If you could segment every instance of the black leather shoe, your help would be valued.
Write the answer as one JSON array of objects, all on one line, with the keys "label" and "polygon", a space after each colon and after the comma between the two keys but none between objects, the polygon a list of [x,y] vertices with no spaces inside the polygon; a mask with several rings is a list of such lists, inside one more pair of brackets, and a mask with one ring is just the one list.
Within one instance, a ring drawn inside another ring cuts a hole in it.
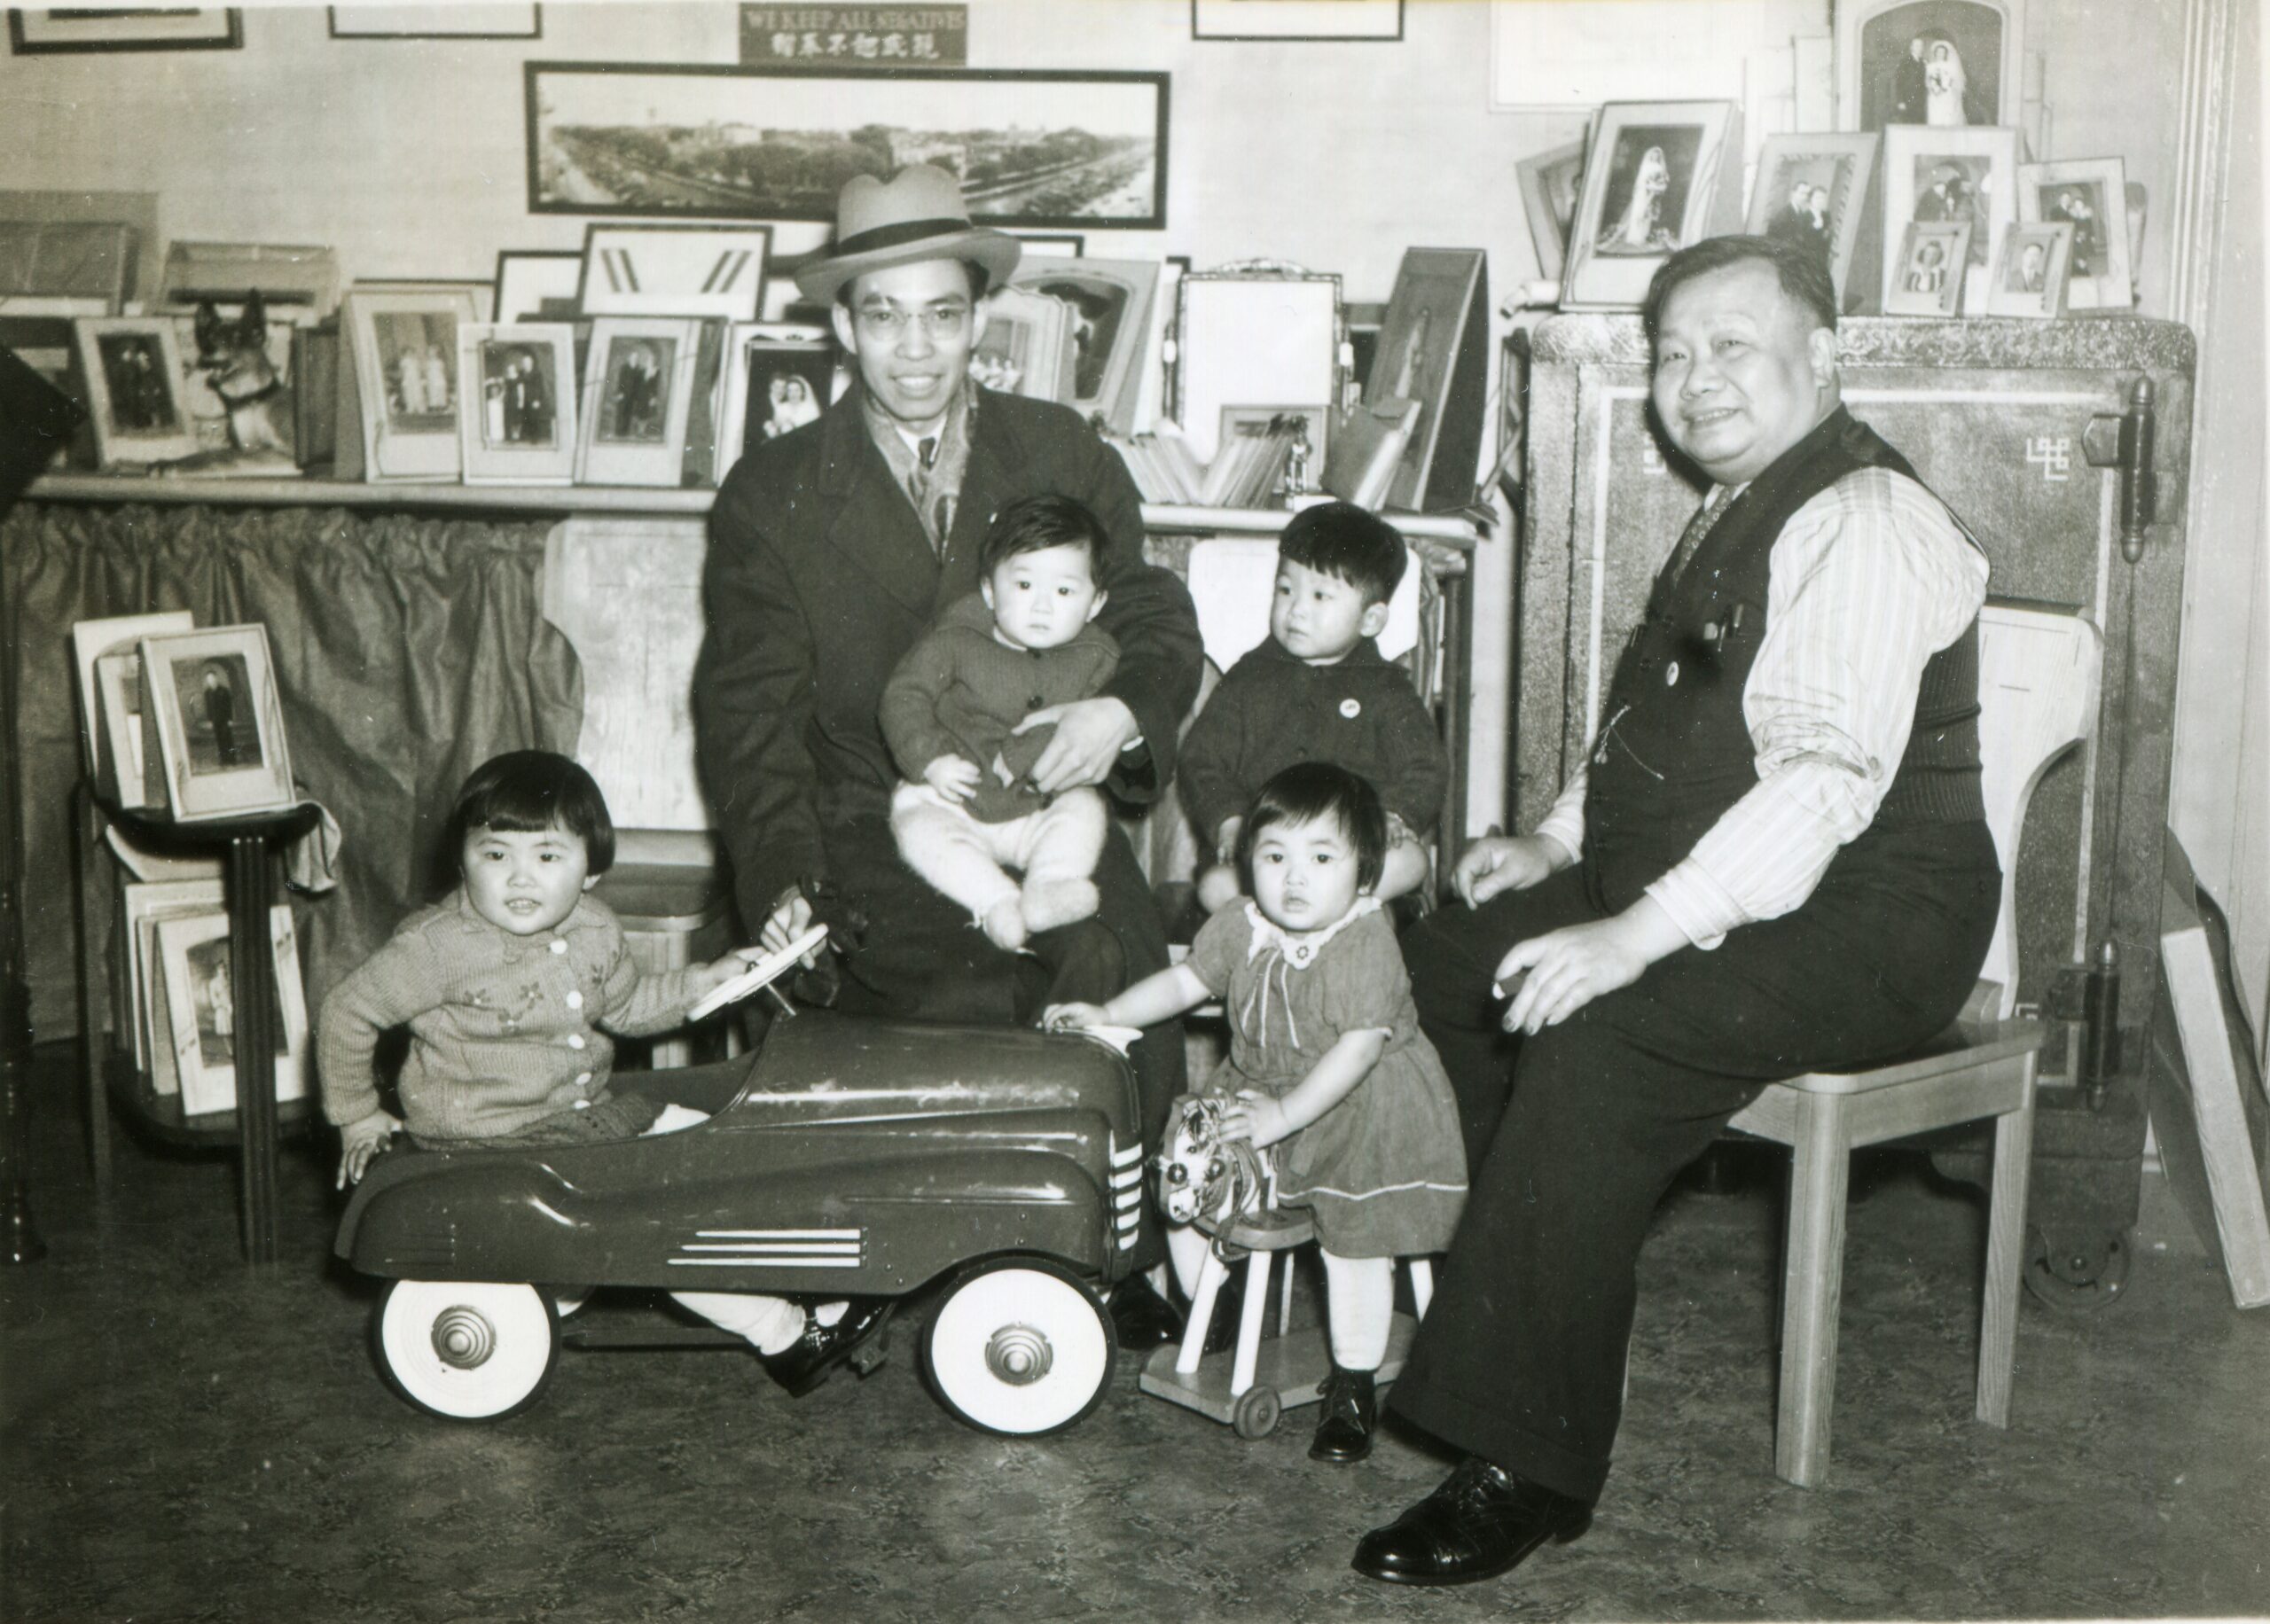
[{"label": "black leather shoe", "polygon": [[1311,1459],[1335,1464],[1353,1464],[1367,1457],[1372,1450],[1376,1416],[1375,1373],[1371,1370],[1349,1370],[1335,1364],[1323,1387],[1322,1409],[1308,1454]]},{"label": "black leather shoe", "polygon": [[1565,1544],[1579,1536],[1592,1523],[1591,1505],[1471,1456],[1460,1464],[1437,1489],[1385,1527],[1371,1531],[1358,1543],[1351,1565],[1355,1572],[1382,1581],[1421,1586],[1445,1586],[1473,1582],[1507,1573],[1547,1540]]},{"label": "black leather shoe", "polygon": [[[777,1354],[757,1355],[770,1376],[793,1396],[802,1398],[824,1382],[834,1368],[849,1359],[882,1330],[896,1306],[895,1298],[855,1300],[834,1325],[824,1325],[809,1314],[804,1331],[793,1344]],[[880,1362],[880,1349],[873,1359],[862,1362],[868,1366]]]},{"label": "black leather shoe", "polygon": [[1142,1352],[1178,1340],[1183,1333],[1186,1316],[1163,1298],[1141,1274],[1133,1274],[1113,1288],[1108,1307],[1120,1347]]}]

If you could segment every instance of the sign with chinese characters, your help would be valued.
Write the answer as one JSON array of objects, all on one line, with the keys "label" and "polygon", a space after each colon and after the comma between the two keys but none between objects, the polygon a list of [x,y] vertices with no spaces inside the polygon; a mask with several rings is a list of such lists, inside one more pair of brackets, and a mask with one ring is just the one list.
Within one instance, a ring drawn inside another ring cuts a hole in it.
[{"label": "sign with chinese characters", "polygon": [[740,9],[740,61],[746,66],[825,68],[828,70],[962,66],[967,61],[967,4],[933,5],[842,4],[789,5],[743,4]]}]

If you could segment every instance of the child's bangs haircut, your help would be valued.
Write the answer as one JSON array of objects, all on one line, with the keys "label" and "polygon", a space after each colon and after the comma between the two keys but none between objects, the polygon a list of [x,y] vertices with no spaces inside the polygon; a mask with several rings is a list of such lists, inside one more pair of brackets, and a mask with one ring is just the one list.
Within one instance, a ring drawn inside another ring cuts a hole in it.
[{"label": "child's bangs haircut", "polygon": [[1253,891],[1252,859],[1260,834],[1272,826],[1303,824],[1326,818],[1335,821],[1354,849],[1357,859],[1359,892],[1369,892],[1380,880],[1389,844],[1386,815],[1377,792],[1365,777],[1330,762],[1309,761],[1287,768],[1269,779],[1258,792],[1241,826],[1235,859],[1248,896]]},{"label": "child's bangs haircut", "polygon": [[1006,560],[1022,555],[1073,544],[1086,550],[1092,573],[1100,586],[1108,538],[1100,519],[1084,504],[1066,496],[1046,495],[1019,499],[1005,507],[994,517],[982,540],[979,558],[980,574],[988,577]]},{"label": "child's bangs haircut", "polygon": [[591,875],[604,874],[613,864],[615,845],[614,829],[602,792],[584,768],[563,754],[527,749],[497,755],[474,770],[460,789],[450,816],[446,858],[454,863],[467,837],[481,829],[508,832],[536,832],[556,827],[582,839]]},{"label": "child's bangs haircut", "polygon": [[1290,520],[1280,535],[1280,557],[1350,583],[1362,591],[1366,605],[1389,602],[1402,580],[1407,563],[1406,543],[1393,526],[1365,508],[1339,501],[1303,509]]}]

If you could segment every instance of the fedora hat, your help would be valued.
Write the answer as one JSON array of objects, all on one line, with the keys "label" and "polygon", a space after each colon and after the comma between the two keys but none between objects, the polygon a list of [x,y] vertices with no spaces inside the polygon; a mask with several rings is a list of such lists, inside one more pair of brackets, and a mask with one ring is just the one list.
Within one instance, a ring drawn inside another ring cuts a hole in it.
[{"label": "fedora hat", "polygon": [[1007,233],[972,225],[956,178],[945,169],[930,164],[913,164],[885,181],[870,175],[855,176],[840,191],[834,253],[798,269],[794,278],[805,297],[822,303],[833,302],[843,284],[868,271],[936,259],[959,259],[982,267],[994,285],[1004,281],[1020,261],[1022,243]]}]

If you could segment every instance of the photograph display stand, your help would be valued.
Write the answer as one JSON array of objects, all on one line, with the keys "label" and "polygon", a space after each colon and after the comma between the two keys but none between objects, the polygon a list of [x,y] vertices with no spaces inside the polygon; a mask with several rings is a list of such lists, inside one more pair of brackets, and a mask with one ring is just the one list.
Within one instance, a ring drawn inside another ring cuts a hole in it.
[{"label": "photograph display stand", "polygon": [[1488,379],[1489,312],[1485,254],[1479,249],[1414,247],[1405,251],[1389,298],[1364,399],[1371,403],[1408,399],[1415,409],[1386,499],[1387,505],[1415,511],[1463,506],[1473,499],[1483,433]]}]

